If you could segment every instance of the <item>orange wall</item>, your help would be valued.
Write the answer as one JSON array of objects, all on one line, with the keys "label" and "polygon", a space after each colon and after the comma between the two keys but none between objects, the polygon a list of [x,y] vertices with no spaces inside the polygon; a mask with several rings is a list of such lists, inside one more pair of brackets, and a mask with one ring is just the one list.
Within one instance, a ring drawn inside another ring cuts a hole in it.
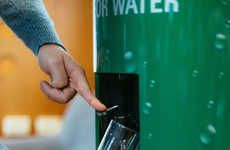
[{"label": "orange wall", "polygon": [[[39,114],[61,114],[63,111],[65,106],[49,101],[41,92],[39,88],[39,82],[46,77],[39,69],[36,58],[9,29],[9,28],[0,22],[0,96],[1,100],[0,107],[0,119],[7,114],[28,114],[33,117]],[[91,85],[93,85],[92,52],[92,15],[91,17],[92,9],[92,0],[45,0],[46,5],[51,17],[52,17],[58,32],[62,40],[66,47],[74,57],[86,70],[87,75]]]}]

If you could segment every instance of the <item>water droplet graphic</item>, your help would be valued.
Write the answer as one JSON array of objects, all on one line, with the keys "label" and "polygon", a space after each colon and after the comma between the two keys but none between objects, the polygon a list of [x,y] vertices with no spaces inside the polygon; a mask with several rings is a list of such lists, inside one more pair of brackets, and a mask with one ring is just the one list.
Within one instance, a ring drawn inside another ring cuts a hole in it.
[{"label": "water droplet graphic", "polygon": [[124,53],[124,59],[129,60],[133,58],[133,53],[130,51],[128,51]]},{"label": "water droplet graphic", "polygon": [[155,84],[157,82],[154,80],[149,81],[153,84]]},{"label": "water droplet graphic", "polygon": [[203,131],[200,135],[200,139],[201,143],[205,144],[206,145],[210,144],[213,140],[216,133],[217,132],[216,129],[213,124],[209,124],[205,127],[204,132]]},{"label": "water droplet graphic", "polygon": [[147,138],[149,140],[151,140],[153,136],[153,134],[152,133],[148,133]]},{"label": "water droplet graphic", "polygon": [[213,100],[210,100],[208,103],[208,108],[211,109],[214,107],[215,103]]},{"label": "water droplet graphic", "polygon": [[136,65],[132,63],[129,63],[125,65],[125,69],[128,73],[132,73],[136,71]]},{"label": "water droplet graphic", "polygon": [[147,102],[145,103],[146,107],[151,108],[152,108],[152,104],[149,102]]},{"label": "water droplet graphic", "polygon": [[220,33],[216,34],[215,48],[218,50],[222,50],[225,49],[226,45],[226,35],[222,34],[223,33]]},{"label": "water droplet graphic", "polygon": [[218,76],[218,77],[221,81],[224,76],[225,75],[224,72],[220,72]]},{"label": "water droplet graphic", "polygon": [[201,143],[202,143],[207,145],[211,143],[211,137],[207,134],[203,133],[200,135],[200,139]]},{"label": "water droplet graphic", "polygon": [[149,88],[150,86],[150,88],[154,88],[156,84],[156,81],[154,80],[150,80]]},{"label": "water droplet graphic", "polygon": [[217,39],[220,39],[225,40],[226,38],[226,36],[224,34],[220,33],[219,32],[216,36]]},{"label": "water droplet graphic", "polygon": [[194,78],[198,77],[199,73],[199,71],[197,70],[193,70],[192,75]]},{"label": "water droplet graphic", "polygon": [[144,105],[143,111],[145,115],[146,113],[146,115],[150,114],[151,108],[152,110],[152,104],[150,102],[146,102]]},{"label": "water droplet graphic", "polygon": [[148,65],[148,61],[145,61],[143,62],[144,68],[147,68]]},{"label": "water droplet graphic", "polygon": [[226,29],[230,30],[230,19],[228,20],[227,20],[225,25]]},{"label": "water droplet graphic", "polygon": [[216,130],[214,126],[211,124],[209,124],[208,127],[208,131],[212,134],[216,134]]},{"label": "water droplet graphic", "polygon": [[230,4],[230,0],[220,0],[221,4],[225,6],[229,5]]},{"label": "water droplet graphic", "polygon": [[135,61],[133,61],[133,59],[134,55],[132,51],[127,51],[123,54],[125,55],[123,56],[126,61],[125,66],[125,71],[129,73],[131,73],[135,72],[137,67],[136,66]]}]

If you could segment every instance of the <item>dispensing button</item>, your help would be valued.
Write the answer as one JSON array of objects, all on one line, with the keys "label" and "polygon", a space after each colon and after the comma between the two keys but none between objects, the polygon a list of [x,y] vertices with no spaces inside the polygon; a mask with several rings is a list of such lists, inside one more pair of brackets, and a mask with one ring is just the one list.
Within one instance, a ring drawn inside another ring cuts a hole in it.
[{"label": "dispensing button", "polygon": [[103,116],[109,115],[110,114],[115,112],[113,111],[117,111],[119,109],[119,105],[115,105],[115,106],[109,108],[104,111],[100,112],[99,111],[95,114],[98,114],[96,115],[100,117]]}]

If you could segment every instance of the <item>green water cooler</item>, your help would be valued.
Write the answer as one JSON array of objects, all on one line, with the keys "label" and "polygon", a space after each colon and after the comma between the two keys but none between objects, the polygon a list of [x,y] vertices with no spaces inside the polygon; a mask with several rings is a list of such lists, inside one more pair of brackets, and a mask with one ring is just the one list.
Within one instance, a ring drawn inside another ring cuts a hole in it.
[{"label": "green water cooler", "polygon": [[[96,92],[101,101],[109,107],[116,105],[120,106],[120,111],[117,115],[125,116],[123,121],[124,125],[135,130],[139,133],[140,146],[139,150],[230,150],[230,0],[94,0],[94,6],[96,46]],[[108,122],[103,122],[97,117],[96,129],[97,127],[97,143],[99,143],[105,131]]]}]

